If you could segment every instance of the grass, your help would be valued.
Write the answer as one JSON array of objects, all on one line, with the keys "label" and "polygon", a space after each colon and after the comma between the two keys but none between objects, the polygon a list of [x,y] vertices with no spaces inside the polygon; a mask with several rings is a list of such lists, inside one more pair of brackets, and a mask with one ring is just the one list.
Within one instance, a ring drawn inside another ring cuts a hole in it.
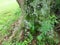
[{"label": "grass", "polygon": [[7,30],[9,30],[11,26],[11,24],[15,22],[20,16],[20,13],[21,11],[16,1],[17,0],[0,0],[0,40],[3,36],[4,37],[5,34],[8,34]]}]

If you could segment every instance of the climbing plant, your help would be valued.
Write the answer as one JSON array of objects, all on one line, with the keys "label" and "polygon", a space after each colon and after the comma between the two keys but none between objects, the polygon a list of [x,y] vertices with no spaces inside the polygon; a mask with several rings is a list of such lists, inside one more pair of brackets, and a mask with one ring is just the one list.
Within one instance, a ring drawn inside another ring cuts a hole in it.
[{"label": "climbing plant", "polygon": [[[52,11],[52,7],[54,5],[54,0],[24,0],[24,10],[26,15],[24,15],[25,16],[25,19],[24,19],[24,26],[23,27],[24,27],[24,31],[25,31],[25,37],[24,37],[24,40],[23,43],[21,43],[22,45],[29,45],[30,43],[31,45],[56,45],[59,42],[56,40],[56,38],[53,37],[56,37],[56,35],[54,34],[54,24],[56,22],[56,17],[53,10],[53,12],[51,12]],[[24,44],[23,44],[24,43]]]}]

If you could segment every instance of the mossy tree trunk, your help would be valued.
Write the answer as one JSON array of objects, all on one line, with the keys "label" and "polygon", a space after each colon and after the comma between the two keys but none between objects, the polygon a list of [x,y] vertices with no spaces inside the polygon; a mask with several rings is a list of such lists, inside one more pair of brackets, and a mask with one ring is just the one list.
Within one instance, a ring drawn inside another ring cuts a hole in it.
[{"label": "mossy tree trunk", "polygon": [[[54,2],[54,0],[17,0],[17,1],[22,10],[22,16],[25,16],[22,18],[24,20],[24,30],[27,31],[24,33],[29,32],[27,35],[25,39],[23,42],[27,40],[27,45],[28,45],[28,43],[31,43],[31,45],[55,45],[57,43],[54,41],[56,38],[54,39],[55,35],[54,35],[54,23],[56,22],[56,18],[54,13],[52,9],[52,6]],[[30,40],[30,42],[27,39],[29,39]],[[52,10],[52,13],[51,10]],[[31,41],[30,38],[31,38]],[[43,40],[41,41],[41,40]],[[32,43],[32,42],[34,42]],[[24,19],[23,18],[24,18]],[[30,36],[30,37],[29,36]],[[29,37],[29,38],[28,37]],[[36,39],[36,40],[35,40]],[[38,41],[37,41],[38,40]],[[47,43],[47,44],[46,44]]]}]

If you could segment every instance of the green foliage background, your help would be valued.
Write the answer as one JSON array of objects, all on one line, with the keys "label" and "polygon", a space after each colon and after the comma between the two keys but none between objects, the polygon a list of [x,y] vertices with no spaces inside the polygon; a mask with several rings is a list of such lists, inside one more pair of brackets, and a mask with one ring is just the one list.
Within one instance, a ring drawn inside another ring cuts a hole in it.
[{"label": "green foliage background", "polygon": [[[22,30],[19,29],[16,33],[15,37],[11,40],[5,41],[2,42],[2,45],[30,45],[28,44],[33,45],[57,45],[58,44],[60,40],[58,39],[58,35],[57,34],[54,30],[55,25],[53,24],[58,23],[60,23],[56,20],[58,16],[55,16],[58,14],[55,13],[56,9],[59,9],[60,11],[60,0],[54,0],[56,1],[52,0],[23,0],[25,1],[24,4],[24,9],[26,10],[24,10],[26,14],[27,15],[23,15],[25,16],[24,23],[24,37],[23,41],[19,40],[21,41],[17,41],[21,38],[19,38],[20,32]],[[5,35],[8,35],[11,34],[7,32],[12,29],[11,24],[12,24],[19,19],[19,18],[21,14],[21,10],[18,5],[16,1],[17,0],[12,0],[14,1],[10,0],[9,1],[7,0],[4,0],[0,1],[1,2],[0,7],[0,40],[2,40]],[[32,43],[35,39],[36,41],[34,44]]]}]

